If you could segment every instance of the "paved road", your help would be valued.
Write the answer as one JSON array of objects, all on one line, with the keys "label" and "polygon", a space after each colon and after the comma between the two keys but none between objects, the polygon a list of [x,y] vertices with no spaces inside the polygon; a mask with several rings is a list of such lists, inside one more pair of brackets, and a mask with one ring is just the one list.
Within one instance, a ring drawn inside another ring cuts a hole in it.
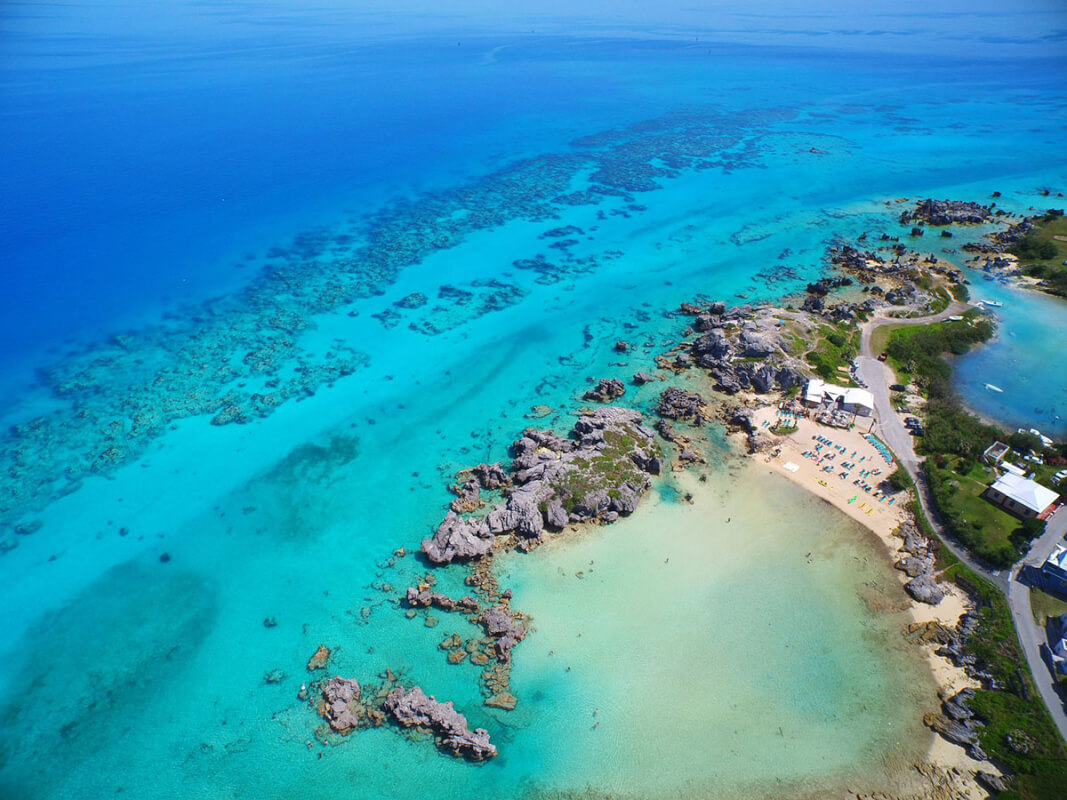
[{"label": "paved road", "polygon": [[1064,702],[1055,689],[1054,678],[1042,655],[1042,646],[1047,642],[1044,633],[1034,621],[1030,599],[1030,588],[1018,580],[1018,574],[1025,565],[1038,566],[1043,562],[1067,533],[1067,508],[1062,508],[1048,521],[1045,533],[1035,542],[1027,556],[1011,569],[1008,599],[1020,641],[1039,691],[1062,736],[1067,740],[1067,714],[1064,710]]},{"label": "paved road", "polygon": [[968,305],[954,302],[940,314],[905,320],[877,317],[873,318],[864,325],[861,335],[861,353],[854,362],[859,380],[873,393],[875,404],[876,432],[891,449],[915,482],[923,510],[949,550],[972,569],[989,580],[1005,594],[1012,614],[1021,647],[1041,696],[1063,738],[1067,742],[1067,717],[1063,700],[1055,690],[1052,673],[1042,656],[1041,648],[1045,641],[1044,631],[1037,626],[1032,613],[1029,588],[1018,581],[1018,574],[1025,564],[1040,565],[1067,533],[1067,508],[1061,509],[1047,524],[1045,533],[1034,542],[1028,554],[1008,571],[993,570],[977,561],[960,545],[953,540],[940,524],[925,480],[920,470],[921,459],[915,452],[913,438],[893,408],[888,387],[896,379],[891,369],[877,359],[871,349],[871,340],[874,330],[885,325],[921,325],[940,321],[969,309]]}]

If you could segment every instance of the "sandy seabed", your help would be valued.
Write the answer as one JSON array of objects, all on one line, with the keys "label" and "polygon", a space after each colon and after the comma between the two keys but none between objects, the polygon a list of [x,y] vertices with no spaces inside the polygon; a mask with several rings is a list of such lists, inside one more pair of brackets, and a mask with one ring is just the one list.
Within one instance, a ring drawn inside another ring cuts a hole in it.
[{"label": "sandy seabed", "polygon": [[[881,475],[865,480],[872,488],[895,469],[863,435],[862,419],[854,429],[846,430],[826,427],[806,418],[795,418],[796,432],[778,436],[780,451],[776,457],[761,453],[753,456],[757,463],[766,464],[773,473],[783,476],[858,522],[874,534],[883,544],[891,560],[895,563],[902,555],[902,539],[895,533],[902,522],[912,520],[904,502],[889,503],[889,498],[879,498],[852,483],[858,476],[859,469],[845,470],[848,478],[842,478],[841,462],[858,463],[865,469],[881,469]],[[927,758],[930,763],[960,771],[967,797],[985,798],[989,794],[972,780],[976,770],[999,774],[995,766],[988,762],[978,762],[968,756],[963,748],[936,736],[931,741]],[[937,606],[916,602],[901,591],[902,596],[909,601],[907,612],[912,622],[937,622],[953,628],[972,606],[968,597],[954,584],[945,584],[946,596]],[[950,697],[964,688],[980,686],[965,671],[937,654],[935,645],[917,645],[924,654],[937,684],[939,696]],[[844,448],[845,454],[824,446],[821,453],[838,453],[833,461],[820,460],[809,455],[817,442],[816,435]],[[771,429],[778,421],[777,410],[772,406],[757,410],[752,419],[755,425]],[[897,571],[901,587],[907,580],[905,573]],[[835,463],[833,471],[825,472],[824,465]]]}]

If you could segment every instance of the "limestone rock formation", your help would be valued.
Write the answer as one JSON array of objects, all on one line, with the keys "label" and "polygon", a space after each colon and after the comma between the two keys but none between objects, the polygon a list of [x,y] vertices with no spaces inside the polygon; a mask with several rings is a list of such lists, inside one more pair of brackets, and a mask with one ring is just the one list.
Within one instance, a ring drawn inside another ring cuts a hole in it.
[{"label": "limestone rock formation", "polygon": [[455,559],[469,559],[484,556],[492,549],[493,537],[485,520],[473,520],[459,515],[450,510],[438,527],[433,537],[422,542],[422,550],[433,563],[448,563]]},{"label": "limestone rock formation", "polygon": [[[432,538],[423,542],[422,550],[433,563],[448,563],[455,559],[477,559],[491,552],[494,536],[512,534],[535,544],[546,529],[561,529],[568,523],[600,518],[607,522],[610,514],[630,514],[650,484],[650,476],[660,472],[661,467],[652,432],[643,426],[640,412],[611,406],[598,409],[578,419],[569,439],[548,431],[529,428],[512,446],[514,456],[510,470],[510,486],[505,489],[507,499],[493,507],[483,519],[462,516],[450,510]],[[494,471],[496,483],[503,484],[503,476]]]},{"label": "limestone rock formation", "polygon": [[620,380],[612,378],[613,379],[601,379],[596,387],[588,391],[583,395],[583,399],[603,403],[607,403],[625,394],[625,386]]},{"label": "limestone rock formation", "polygon": [[355,679],[345,679],[338,676],[330,679],[322,689],[323,703],[323,713],[330,725],[335,731],[346,734],[358,726],[359,720],[353,710],[354,705],[359,703],[361,696],[361,687]]},{"label": "limestone rock formation", "polygon": [[452,702],[441,703],[431,696],[427,696],[419,686],[407,690],[398,688],[389,693],[382,707],[402,726],[423,728],[434,732],[443,748],[454,755],[479,760],[495,757],[498,749],[491,742],[488,732],[483,729],[471,730],[465,717],[454,709]]}]

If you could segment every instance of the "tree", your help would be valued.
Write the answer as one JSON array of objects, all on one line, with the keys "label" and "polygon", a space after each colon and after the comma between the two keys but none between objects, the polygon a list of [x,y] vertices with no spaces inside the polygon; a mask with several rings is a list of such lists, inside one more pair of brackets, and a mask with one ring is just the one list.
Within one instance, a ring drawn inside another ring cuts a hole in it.
[{"label": "tree", "polygon": [[1029,432],[1016,432],[1009,436],[1007,442],[1011,448],[1017,452],[1025,454],[1031,451],[1036,452],[1041,452],[1043,448],[1043,443],[1039,437]]}]

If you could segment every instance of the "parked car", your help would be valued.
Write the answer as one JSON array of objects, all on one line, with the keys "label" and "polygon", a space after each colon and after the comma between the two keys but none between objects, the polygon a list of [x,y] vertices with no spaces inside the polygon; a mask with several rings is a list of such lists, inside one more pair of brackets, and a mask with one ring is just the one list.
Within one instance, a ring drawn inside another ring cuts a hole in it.
[{"label": "parked car", "polygon": [[922,437],[924,434],[924,429],[920,426],[912,426],[910,430],[911,435],[918,437]]},{"label": "parked car", "polygon": [[907,388],[905,385],[897,384],[893,384],[889,386],[890,391],[905,392]]},{"label": "parked car", "polygon": [[888,355],[885,351],[878,356],[878,360],[884,363],[887,359]]},{"label": "parked car", "polygon": [[905,424],[910,427],[921,425],[920,419],[913,417],[907,417],[905,420]]}]

